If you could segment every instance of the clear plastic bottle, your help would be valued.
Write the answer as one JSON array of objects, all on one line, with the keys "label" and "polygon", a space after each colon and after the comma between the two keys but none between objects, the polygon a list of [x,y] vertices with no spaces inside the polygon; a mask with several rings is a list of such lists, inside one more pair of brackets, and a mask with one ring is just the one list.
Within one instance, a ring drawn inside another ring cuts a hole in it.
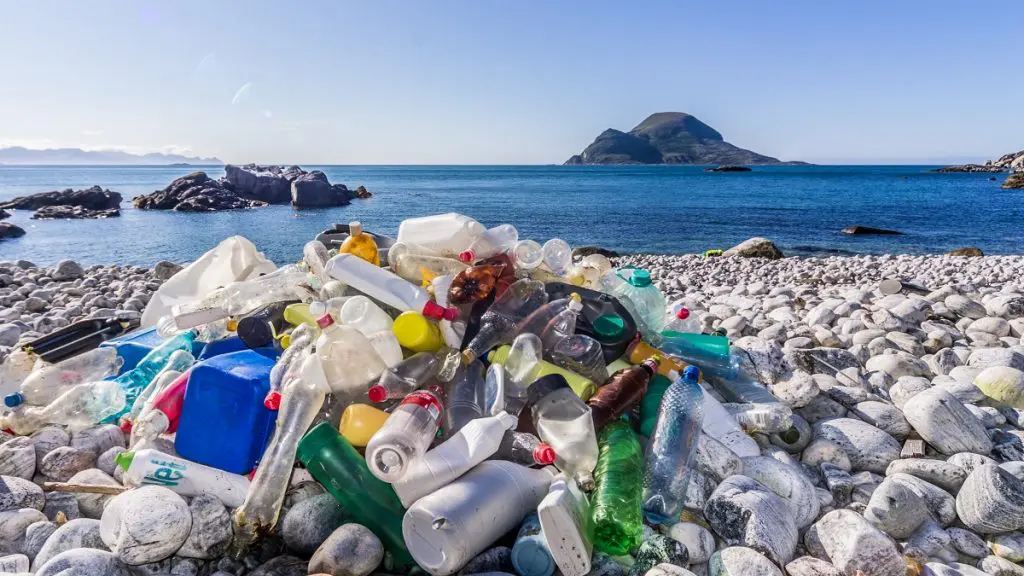
[{"label": "clear plastic bottle", "polygon": [[508,376],[503,365],[496,363],[491,363],[488,368],[485,377],[483,414],[488,415],[495,415],[503,411],[518,415],[517,411],[511,410],[507,407],[505,402],[506,390],[508,383]]},{"label": "clear plastic bottle", "polygon": [[189,377],[189,372],[180,375],[171,383],[153,396],[143,409],[136,421],[130,423],[130,432],[129,447],[131,448],[153,440],[161,434],[167,432],[172,433],[176,431],[180,417]]},{"label": "clear plastic bottle", "polygon": [[541,245],[535,241],[531,240],[520,240],[513,246],[512,255],[517,270],[528,271],[532,270],[540,266],[543,262],[543,249]]},{"label": "clear plastic bottle", "polygon": [[444,409],[444,425],[443,432],[445,438],[450,437],[469,422],[484,415],[483,407],[486,402],[484,395],[485,391],[485,370],[481,361],[476,361],[466,366],[462,366],[458,369],[454,378],[445,386]]},{"label": "clear plastic bottle", "polygon": [[372,382],[379,378],[386,366],[368,339],[357,329],[334,322],[330,315],[324,315],[319,320],[322,332],[316,344],[316,352],[322,363],[331,391],[351,400],[364,393]]},{"label": "clear plastic bottle", "polygon": [[304,354],[311,351],[316,336],[319,331],[318,327],[314,330],[306,324],[301,324],[292,331],[289,345],[284,351],[271,371],[270,376],[269,389],[264,401],[264,406],[271,410],[278,410],[281,400],[281,391],[290,372],[301,366],[301,360]]},{"label": "clear plastic bottle", "polygon": [[376,266],[380,266],[381,263],[377,244],[371,235],[363,232],[361,223],[356,221],[349,224],[349,235],[343,242],[338,250],[341,253],[352,254]]},{"label": "clear plastic bottle", "polygon": [[505,432],[498,450],[488,459],[509,461],[525,466],[547,466],[555,463],[556,455],[553,448],[533,434],[511,430]]},{"label": "clear plastic bottle", "polygon": [[397,243],[389,251],[389,262],[391,270],[397,275],[410,282],[421,285],[432,280],[436,277],[449,275],[453,276],[466,269],[469,265],[454,259],[428,254],[419,254],[411,251],[407,244]]},{"label": "clear plastic bottle", "polygon": [[606,381],[610,377],[605,363],[603,349],[600,343],[589,336],[581,334],[576,334],[564,339],[557,341],[552,349],[545,348],[546,357],[552,364],[583,376],[598,385]]},{"label": "clear plastic bottle", "polygon": [[648,271],[631,267],[624,267],[605,276],[604,280],[607,292],[618,298],[622,305],[629,311],[642,334],[655,334],[661,331],[664,320],[666,305],[664,294],[652,283],[651,277]]},{"label": "clear plastic bottle", "polygon": [[233,513],[234,532],[235,536],[233,544],[236,550],[245,550],[262,533],[266,533],[275,527],[287,491],[299,441],[308,429],[322,405],[328,388],[326,378],[318,357],[314,354],[305,351],[301,360],[301,367],[297,376],[289,381],[285,387],[274,433],[257,468],[244,502]]},{"label": "clear plastic bottle", "polygon": [[572,264],[572,253],[571,248],[568,243],[561,239],[557,238],[553,238],[544,243],[542,250],[542,254],[543,262],[550,271],[560,276],[564,275]]},{"label": "clear plastic bottle", "polygon": [[128,421],[135,421],[150,398],[154,397],[164,388],[169,385],[182,373],[186,372],[196,361],[194,357],[188,350],[176,350],[171,355],[161,370],[137,396],[129,412],[125,417]]},{"label": "clear plastic bottle", "polygon": [[365,449],[366,462],[371,472],[382,481],[393,483],[402,479],[412,462],[421,457],[427,451],[439,428],[443,411],[442,393],[439,387],[432,386],[427,389],[416,391],[406,396],[389,417],[382,428],[371,438]]},{"label": "clear plastic bottle", "polygon": [[424,386],[437,375],[440,369],[440,362],[435,354],[420,352],[383,371],[377,383],[368,390],[368,397],[372,402],[379,403],[395,399],[399,399]]},{"label": "clear plastic bottle", "polygon": [[117,381],[101,381],[79,384],[71,387],[46,406],[20,406],[4,415],[0,415],[0,429],[9,429],[19,435],[28,435],[50,424],[61,425],[72,431],[84,429],[108,419],[122,411],[126,406],[125,391]]},{"label": "clear plastic bottle", "polygon": [[591,523],[593,527],[594,547],[610,555],[619,556],[628,554],[638,547],[643,539],[644,529],[640,487],[643,481],[644,461],[642,448],[629,426],[622,422],[613,422],[603,429],[599,441],[600,455],[595,472],[596,489],[591,502]]},{"label": "clear plastic bottle", "polygon": [[344,302],[339,311],[338,322],[356,328],[366,336],[383,330],[390,330],[393,323],[391,316],[368,298],[360,295],[349,298]]},{"label": "clear plastic bottle", "polygon": [[464,362],[467,364],[482,356],[493,347],[503,343],[510,343],[517,332],[517,323],[545,304],[548,298],[543,283],[528,279],[523,279],[512,284],[506,292],[496,299],[480,318],[479,330],[463,351]]},{"label": "clear plastic bottle", "polygon": [[19,391],[8,395],[3,399],[7,407],[14,407],[24,403],[39,406],[48,404],[71,386],[85,382],[101,380],[117,373],[124,362],[114,347],[99,347],[63,360],[54,365],[38,358],[33,369],[20,385]]},{"label": "clear plastic bottle", "polygon": [[432,300],[426,290],[415,285],[388,271],[350,254],[338,254],[329,261],[325,271],[332,277],[340,280],[362,293],[398,310],[414,310],[429,318],[455,320],[458,316],[457,309],[441,307]]},{"label": "clear plastic bottle", "polygon": [[678,521],[684,506],[690,472],[690,465],[696,450],[703,420],[704,393],[698,382],[700,371],[691,365],[665,392],[660,407],[656,425],[647,450],[643,478],[643,508],[648,519],[653,523],[672,524]]},{"label": "clear plastic bottle", "polygon": [[522,333],[515,338],[507,358],[503,364],[507,377],[505,381],[505,404],[510,412],[518,414],[526,403],[529,386],[539,377],[543,355],[541,339],[533,333]]},{"label": "clear plastic bottle", "polygon": [[559,342],[573,336],[576,330],[576,323],[583,306],[581,298],[577,293],[572,293],[565,304],[565,308],[559,311],[548,321],[539,334],[543,343],[545,350],[553,350]]},{"label": "clear plastic bottle", "polygon": [[400,224],[397,237],[398,242],[405,242],[419,245],[431,250],[439,255],[452,258],[457,258],[459,254],[470,247],[474,241],[484,234],[486,229],[482,224],[467,216],[455,213],[447,213],[438,215],[406,219]]},{"label": "clear plastic bottle", "polygon": [[582,286],[590,289],[599,290],[601,287],[601,279],[614,268],[608,257],[598,254],[592,254],[583,258],[578,267],[578,271],[581,276],[583,281]]},{"label": "clear plastic bottle", "polygon": [[[519,333],[531,333],[540,336],[544,342],[545,334],[552,344],[562,335],[559,331],[575,330],[575,319],[582,308],[581,300],[579,294],[573,293],[570,297],[553,300],[539,307],[517,324],[516,328]],[[555,326],[551,323],[557,319]]]},{"label": "clear plastic bottle", "polygon": [[459,254],[459,259],[463,262],[469,263],[488,258],[512,249],[519,240],[518,231],[512,224],[503,224],[487,230],[478,238],[472,242],[468,248]]},{"label": "clear plastic bottle", "polygon": [[117,377],[114,381],[120,385],[125,393],[125,403],[121,411],[107,419],[110,423],[115,423],[130,410],[139,394],[147,387],[164,367],[173,354],[178,351],[191,351],[193,344],[196,339],[196,331],[189,330],[181,333],[165,341],[157,347],[153,349],[137,364],[135,368]]},{"label": "clear plastic bottle", "polygon": [[303,250],[303,261],[309,271],[317,280],[318,288],[323,286],[330,280],[324,271],[324,267],[329,258],[328,249],[324,244],[316,240],[305,243]]},{"label": "clear plastic bottle", "polygon": [[233,283],[216,290],[198,301],[172,307],[172,313],[176,326],[180,329],[188,329],[232,316],[242,316],[263,306],[274,302],[298,299],[309,300],[312,294],[305,287],[310,275],[293,264],[280,268],[272,273],[249,280]]},{"label": "clear plastic bottle", "polygon": [[540,438],[551,446],[556,454],[556,467],[570,475],[587,491],[593,488],[593,471],[598,459],[597,437],[590,409],[572,390],[563,376],[555,375],[542,377],[529,388],[529,402],[534,426]]},{"label": "clear plastic bottle", "polygon": [[661,331],[671,331],[683,333],[701,333],[701,316],[693,313],[683,305],[682,301],[677,301],[669,306],[663,326]]}]

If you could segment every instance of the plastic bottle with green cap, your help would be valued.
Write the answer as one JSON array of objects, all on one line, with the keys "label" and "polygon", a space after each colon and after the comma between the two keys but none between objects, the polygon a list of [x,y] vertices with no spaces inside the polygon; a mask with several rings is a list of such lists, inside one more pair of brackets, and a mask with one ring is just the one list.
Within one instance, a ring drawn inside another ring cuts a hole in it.
[{"label": "plastic bottle with green cap", "polygon": [[312,476],[336,498],[343,508],[351,513],[355,521],[367,527],[377,535],[399,565],[411,565],[413,561],[405,545],[402,533],[402,522],[404,511],[400,501],[390,485],[376,478],[370,471],[363,457],[328,423],[324,422],[316,426],[305,435],[298,445],[297,456]]},{"label": "plastic bottle with green cap", "polygon": [[206,494],[216,497],[227,507],[235,508],[241,505],[245,499],[250,487],[250,481],[244,476],[227,472],[152,449],[144,449],[131,452],[123,452],[115,456],[115,462],[124,472],[123,477],[125,483],[131,486],[152,485],[162,486],[182,496],[190,497]]},{"label": "plastic bottle with green cap", "polygon": [[609,292],[618,299],[634,318],[642,334],[659,333],[662,327],[666,310],[666,300],[664,294],[653,284],[649,271],[628,266],[620,268],[613,273],[605,276],[606,288],[610,288]]}]

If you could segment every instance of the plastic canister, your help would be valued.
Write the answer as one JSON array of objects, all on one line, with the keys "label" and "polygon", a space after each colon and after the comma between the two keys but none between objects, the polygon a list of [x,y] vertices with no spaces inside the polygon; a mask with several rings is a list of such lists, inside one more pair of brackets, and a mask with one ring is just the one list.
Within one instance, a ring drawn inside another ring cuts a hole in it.
[{"label": "plastic canister", "polygon": [[342,435],[352,446],[365,447],[373,435],[382,427],[389,416],[387,412],[366,404],[353,403],[346,407],[342,415],[339,426],[339,430]]},{"label": "plastic canister", "polygon": [[521,576],[551,576],[555,568],[555,564],[550,551],[537,514],[532,512],[524,519],[511,552],[511,560],[517,574]]},{"label": "plastic canister", "polygon": [[406,511],[402,524],[402,533],[410,554],[421,567],[434,576],[447,576],[456,572],[475,556],[489,547],[504,534],[518,525],[527,514],[534,510],[544,497],[551,482],[552,474],[548,469],[535,470],[505,461],[485,461],[452,483],[422,498]]},{"label": "plastic canister", "polygon": [[414,311],[406,311],[398,316],[391,327],[401,346],[415,352],[435,352],[441,349],[445,342],[443,336],[437,323]]},{"label": "plastic canister", "polygon": [[[564,377],[576,394],[584,401],[588,400],[596,391],[596,386],[592,381],[574,372],[565,369],[546,361],[540,361],[540,369],[537,376],[541,377],[553,374],[558,374]],[[504,345],[491,352],[488,356],[488,361],[492,363],[504,364],[512,347]]]},{"label": "plastic canister", "polygon": [[592,544],[588,536],[589,503],[574,481],[568,480],[564,474],[559,474],[553,482],[547,495],[538,507],[539,520],[549,547],[549,551],[563,576],[583,576],[591,571]]},{"label": "plastic canister", "polygon": [[457,258],[459,254],[468,248],[481,236],[486,232],[486,228],[475,220],[465,215],[454,213],[443,214],[414,218],[404,219],[399,227],[397,241],[419,245],[429,249],[442,256]]}]

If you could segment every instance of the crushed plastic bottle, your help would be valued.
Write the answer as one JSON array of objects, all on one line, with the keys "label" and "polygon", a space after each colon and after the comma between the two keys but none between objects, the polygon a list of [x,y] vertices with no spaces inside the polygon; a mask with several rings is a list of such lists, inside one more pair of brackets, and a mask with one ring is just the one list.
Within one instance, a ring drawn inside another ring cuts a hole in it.
[{"label": "crushed plastic bottle", "polygon": [[590,407],[595,429],[599,431],[626,413],[641,400],[647,389],[651,378],[656,372],[659,361],[652,359],[646,361],[641,365],[618,371],[602,386],[598,388],[596,393],[586,402]]},{"label": "crushed plastic bottle", "polygon": [[350,254],[354,255],[376,266],[380,266],[381,263],[377,244],[371,235],[363,232],[362,226],[360,222],[351,222],[349,225],[349,236],[346,238],[338,249],[339,253]]},{"label": "crushed plastic bottle", "polygon": [[8,395],[3,399],[7,407],[13,407],[23,404],[42,406],[51,402],[71,386],[85,382],[100,380],[116,374],[124,363],[114,347],[100,347],[52,364],[37,358],[33,369],[21,383],[18,391]]},{"label": "crushed plastic bottle", "polygon": [[158,436],[166,432],[171,433],[176,431],[181,412],[190,374],[186,372],[181,374],[170,384],[156,393],[146,404],[136,420],[128,423],[130,427],[130,436],[129,447],[133,448],[153,440]]},{"label": "crushed plastic bottle", "polygon": [[186,371],[195,363],[195,359],[189,351],[183,350],[176,350],[170,356],[160,371],[138,395],[125,418],[130,421],[134,421],[142,411],[146,403],[164,388],[172,383],[182,373]]},{"label": "crushed plastic bottle", "polygon": [[399,399],[424,386],[436,376],[440,369],[440,364],[436,355],[425,352],[420,352],[383,371],[377,383],[368,390],[368,397],[372,402],[379,403],[395,399]]},{"label": "crushed plastic bottle", "polygon": [[483,413],[486,415],[495,415],[503,411],[507,411],[518,416],[518,412],[509,409],[506,405],[505,400],[508,376],[502,364],[492,363],[488,368],[485,375],[484,396]]},{"label": "crushed plastic bottle", "polygon": [[583,286],[590,289],[599,290],[601,286],[601,279],[608,273],[612,271],[613,265],[607,257],[599,254],[592,254],[583,258],[577,268],[579,273],[583,280]]},{"label": "crushed plastic bottle", "polygon": [[489,460],[507,460],[523,466],[549,466],[555,463],[556,454],[551,445],[532,434],[515,430],[509,430],[501,440],[501,444]]},{"label": "crushed plastic bottle", "polygon": [[298,369],[301,365],[301,360],[305,354],[311,350],[319,328],[314,329],[305,324],[296,327],[292,332],[289,345],[278,359],[270,374],[269,390],[264,401],[264,406],[271,410],[278,410],[281,400],[281,391],[290,373]]},{"label": "crushed plastic bottle", "polygon": [[120,411],[115,413],[107,419],[108,422],[115,423],[130,410],[139,394],[148,386],[164,367],[175,352],[182,351],[191,351],[196,337],[196,331],[190,330],[181,333],[165,341],[161,345],[151,350],[134,368],[113,380],[124,389],[125,403]]},{"label": "crushed plastic bottle", "polygon": [[525,271],[530,271],[535,269],[543,263],[544,258],[542,245],[532,240],[520,240],[513,246],[512,253],[513,261],[517,269]]},{"label": "crushed plastic bottle", "polygon": [[191,497],[205,494],[217,497],[226,507],[235,508],[242,504],[250,488],[250,480],[244,476],[233,474],[152,449],[143,449],[134,451],[122,452],[115,457],[115,463],[122,468],[124,483],[130,486],[153,485],[165,487],[182,496]]},{"label": "crushed plastic bottle", "polygon": [[415,285],[388,271],[350,254],[338,254],[328,262],[325,269],[328,275],[341,281],[364,294],[398,310],[411,310],[419,312],[428,318],[455,320],[458,316],[458,309],[442,307],[434,302],[426,290]]},{"label": "crushed plastic bottle", "polygon": [[684,506],[692,459],[695,453],[704,416],[703,410],[704,394],[698,382],[699,372],[696,367],[688,367],[682,376],[667,389],[662,400],[656,426],[648,447],[643,474],[643,509],[651,523],[670,524],[677,522]]},{"label": "crushed plastic bottle", "polygon": [[480,318],[479,330],[463,351],[464,363],[468,364],[480,357],[499,344],[511,342],[517,332],[517,323],[545,304],[548,298],[543,283],[528,279],[524,279],[513,283],[505,293],[496,299]]},{"label": "crushed plastic bottle", "polygon": [[459,254],[459,259],[463,262],[469,263],[494,256],[512,249],[519,240],[518,231],[512,224],[502,224],[489,229],[471,243],[468,248]]},{"label": "crushed plastic bottle", "polygon": [[[574,392],[583,400],[589,399],[593,395],[597,388],[594,382],[581,375],[546,361],[541,361],[538,375],[541,377],[556,374],[565,379],[569,384]],[[488,354],[487,359],[492,363],[499,363],[503,364],[506,361],[511,350],[511,346],[501,346]]]},{"label": "crushed plastic bottle", "polygon": [[626,555],[635,550],[643,539],[644,526],[639,487],[643,481],[644,463],[642,448],[632,431],[624,422],[614,422],[603,429],[599,440],[600,454],[594,474],[596,485],[591,504],[591,520],[593,527],[594,548],[614,556]]},{"label": "crushed plastic bottle", "polygon": [[504,390],[505,397],[504,404],[508,407],[508,411],[514,414],[518,414],[526,403],[529,386],[539,377],[543,359],[542,344],[539,337],[531,333],[522,333],[516,337],[502,366],[506,376]]},{"label": "crushed plastic bottle", "polygon": [[401,480],[413,462],[424,455],[433,440],[440,426],[443,411],[442,392],[438,387],[432,386],[427,389],[416,391],[406,396],[386,421],[384,425],[370,440],[366,447],[366,462],[371,472],[382,481],[393,483]]},{"label": "crushed plastic bottle", "polygon": [[540,438],[551,446],[556,454],[556,466],[562,471],[572,476],[585,491],[591,490],[594,484],[593,471],[598,459],[597,437],[589,408],[572,390],[563,376],[550,374],[536,381],[529,389],[529,401],[534,426]]},{"label": "crushed plastic bottle", "polygon": [[691,312],[681,301],[677,301],[669,306],[663,326],[662,330],[684,333],[701,333],[701,316]]},{"label": "crushed plastic bottle", "polygon": [[567,338],[557,341],[552,349],[546,349],[545,353],[552,364],[569,371],[576,373],[593,382],[599,384],[605,382],[609,377],[608,369],[604,359],[604,352],[601,344],[589,336],[581,334],[576,334]]},{"label": "crushed plastic bottle", "polygon": [[468,268],[457,273],[452,281],[448,291],[448,300],[451,304],[460,305],[468,304],[485,299],[496,287],[498,281],[506,269],[506,264],[500,263],[484,263]]},{"label": "crushed plastic bottle", "polygon": [[316,352],[322,363],[331,391],[351,400],[364,393],[372,382],[377,380],[386,367],[370,341],[358,330],[350,326],[336,323],[330,315],[323,315],[319,321],[322,332],[315,346]]},{"label": "crushed plastic bottle", "polygon": [[[554,349],[559,342],[573,336],[575,332],[577,319],[583,307],[581,297],[576,293],[571,293],[564,304],[564,308],[556,312],[537,333],[533,331],[534,327],[530,324],[544,318],[533,319],[541,310],[536,312],[524,321],[524,332],[532,332],[540,336],[546,350]],[[561,299],[554,302],[562,303]]]},{"label": "crushed plastic bottle", "polygon": [[324,270],[325,265],[329,258],[329,253],[327,247],[319,241],[313,240],[305,244],[303,248],[303,261],[309,272],[317,279],[318,288],[322,288],[330,279],[326,274]]},{"label": "crushed plastic bottle", "polygon": [[232,316],[240,317],[270,303],[289,300],[310,300],[312,294],[306,286],[310,275],[293,264],[279,268],[275,272],[246,281],[237,282],[216,290],[200,300],[191,303],[174,306],[172,312],[176,326],[180,329],[188,329]]},{"label": "crushed plastic bottle", "polygon": [[126,400],[125,391],[117,381],[109,381],[105,380],[74,385],[46,406],[32,406],[22,405],[5,414],[0,416],[0,429],[8,429],[19,435],[28,435],[50,424],[61,425],[72,431],[84,429],[110,418],[119,413],[125,408]]}]

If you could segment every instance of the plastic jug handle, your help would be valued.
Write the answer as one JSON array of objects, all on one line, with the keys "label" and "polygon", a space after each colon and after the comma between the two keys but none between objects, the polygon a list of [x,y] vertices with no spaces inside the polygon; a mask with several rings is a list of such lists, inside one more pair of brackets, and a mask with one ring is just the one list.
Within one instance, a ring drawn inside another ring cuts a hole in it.
[{"label": "plastic jug handle", "polygon": [[[637,270],[638,268],[632,265],[628,265],[618,268],[615,272],[616,276],[617,276],[622,280],[627,283],[629,283],[629,279],[625,278],[621,273],[622,270]],[[629,275],[632,276],[632,273]]]}]

